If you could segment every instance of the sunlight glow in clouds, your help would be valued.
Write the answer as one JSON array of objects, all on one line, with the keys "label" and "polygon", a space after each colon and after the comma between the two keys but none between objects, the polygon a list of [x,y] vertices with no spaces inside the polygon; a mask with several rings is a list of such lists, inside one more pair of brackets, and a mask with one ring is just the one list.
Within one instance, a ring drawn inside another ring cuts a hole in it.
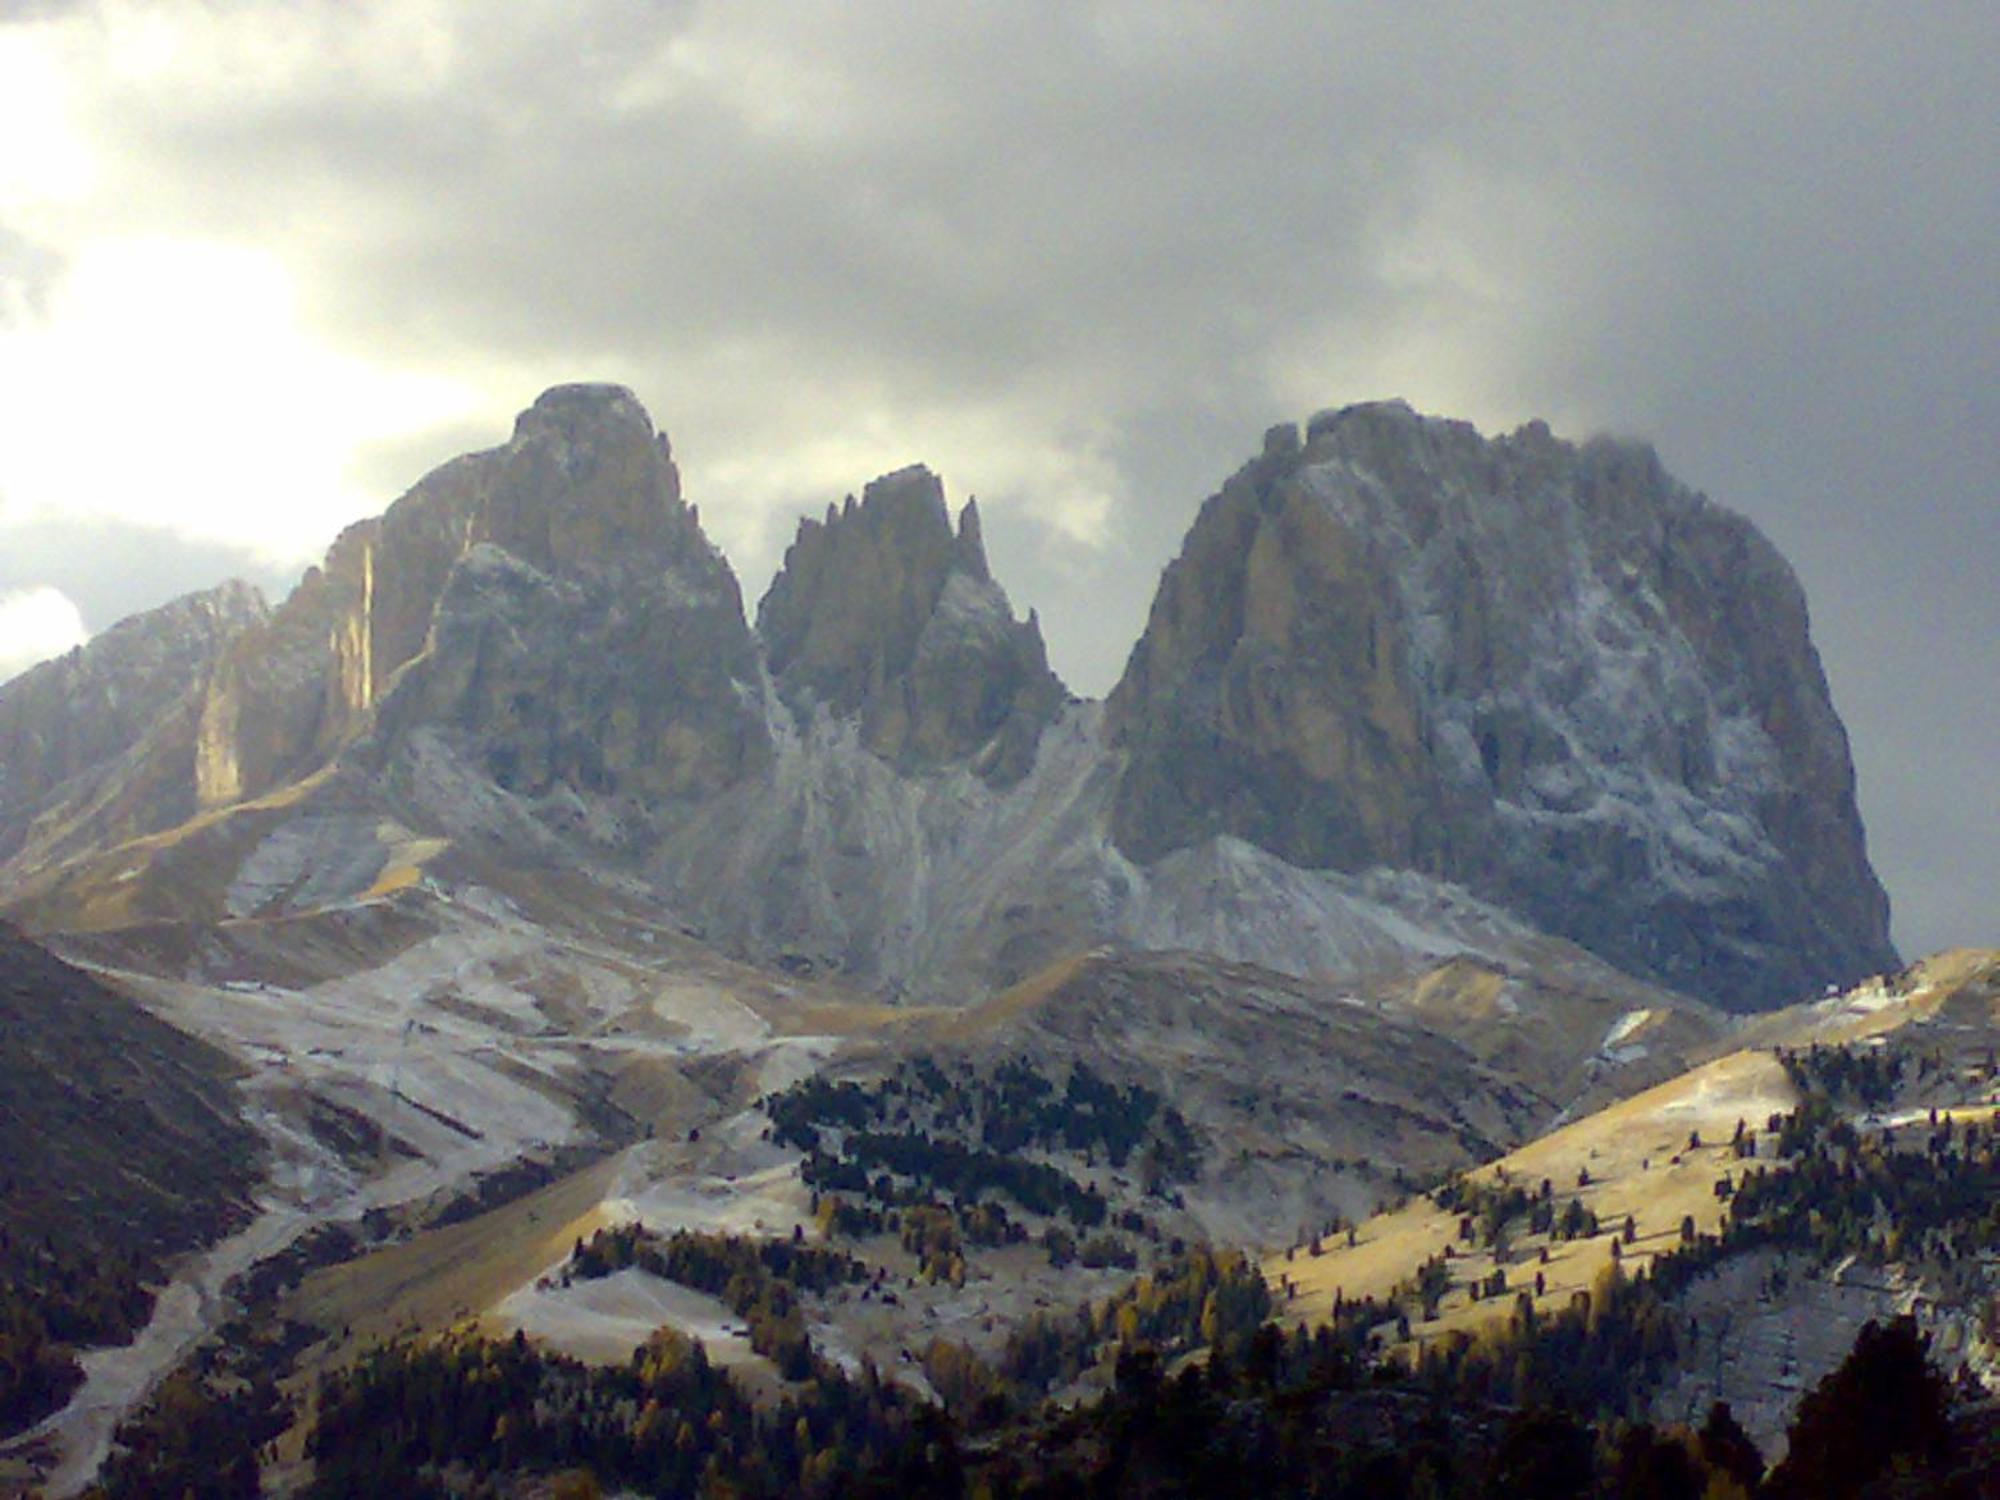
[{"label": "sunlight glow in clouds", "polygon": [[76,605],[55,588],[42,587],[0,594],[0,683],[30,666],[84,643],[88,633]]},{"label": "sunlight glow in clouds", "polygon": [[[1923,918],[2000,880],[1961,809],[1993,802],[1994,499],[2000,202],[1991,190],[2000,7],[1648,7],[1412,9],[1310,2],[1243,9],[1168,0],[937,9],[895,0],[514,0],[0,0],[0,594],[53,584],[96,626],[237,570],[277,588],[348,520],[381,508],[437,461],[505,437],[512,414],[560,379],[623,380],[670,434],[692,498],[755,600],[800,517],[912,460],[983,502],[995,565],[1018,606],[1040,606],[1055,666],[1087,693],[1110,687],[1195,507],[1276,421],[1388,395],[1498,432],[1539,416],[1568,438],[1606,429],[1653,438],[1676,475],[1751,515],[1799,566],[1860,769],[1871,830],[1912,948],[1992,939],[1976,920]],[[1911,720],[1959,726],[1913,750]]]},{"label": "sunlight glow in clouds", "polygon": [[291,279],[274,256],[215,243],[169,238],[132,238],[90,243],[70,264],[43,320],[0,339],[0,406],[9,412],[10,441],[0,447],[0,519],[101,517],[168,524],[190,535],[239,542],[272,559],[288,561],[317,554],[340,525],[381,507],[384,496],[353,492],[341,476],[353,447],[457,417],[472,398],[447,378],[398,374],[334,353],[299,328]]},{"label": "sunlight glow in clouds", "polygon": [[[0,139],[9,144],[0,154],[0,215],[27,201],[67,202],[81,197],[91,186],[92,170],[88,155],[69,123],[62,73],[55,57],[33,46],[29,37],[0,35]],[[30,141],[33,149],[21,148]]]}]

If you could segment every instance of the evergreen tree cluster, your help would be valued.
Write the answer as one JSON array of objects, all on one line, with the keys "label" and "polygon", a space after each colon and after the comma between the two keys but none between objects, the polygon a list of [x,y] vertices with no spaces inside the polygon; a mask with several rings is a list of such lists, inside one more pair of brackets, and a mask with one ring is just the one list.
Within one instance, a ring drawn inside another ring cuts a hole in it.
[{"label": "evergreen tree cluster", "polygon": [[1065,1312],[1036,1312],[1009,1334],[995,1372],[1015,1403],[1025,1405],[1128,1352],[1142,1347],[1169,1358],[1204,1347],[1226,1358],[1265,1325],[1274,1304],[1258,1266],[1241,1253],[1193,1247],[1167,1260],[1110,1298]]},{"label": "evergreen tree cluster", "polygon": [[[1054,1265],[1136,1268],[1140,1256],[1126,1234],[1160,1240],[1159,1228],[1134,1206],[1118,1212],[1095,1180],[1079,1180],[1078,1171],[1132,1169],[1143,1194],[1178,1203],[1171,1183],[1193,1177],[1200,1163],[1195,1134],[1182,1116],[1145,1086],[1118,1087],[1078,1062],[1059,1085],[1023,1060],[1009,1060],[989,1069],[919,1055],[873,1083],[811,1077],[762,1101],[773,1122],[771,1138],[807,1153],[801,1176],[815,1194],[814,1211],[826,1235],[897,1233],[927,1281],[963,1281],[967,1247],[1009,1245],[1039,1239]],[[1047,1221],[1039,1231],[1009,1214],[1009,1202],[1017,1212]]]},{"label": "evergreen tree cluster", "polygon": [[1920,1075],[1936,1070],[1936,1064],[1926,1058],[1913,1061],[1905,1048],[1894,1045],[1862,1048],[1833,1045],[1814,1044],[1804,1049],[1777,1048],[1776,1057],[1800,1096],[1821,1095],[1836,1103],[1850,1103],[1877,1110],[1893,1102],[1902,1088],[1906,1073]]},{"label": "evergreen tree cluster", "polygon": [[981,1155],[1014,1156],[1032,1150],[1103,1161],[1116,1171],[1138,1165],[1150,1190],[1194,1178],[1201,1151],[1194,1130],[1179,1112],[1142,1084],[1119,1088],[1080,1061],[1072,1066],[1061,1088],[1023,1059],[1007,1060],[985,1073],[968,1061],[943,1064],[926,1055],[904,1061],[892,1075],[871,1084],[812,1077],[763,1100],[776,1140],[810,1154],[820,1148],[822,1131],[916,1134],[978,1142]]},{"label": "evergreen tree cluster", "polygon": [[58,1245],[52,1237],[25,1238],[0,1227],[0,1434],[26,1427],[60,1407],[81,1382],[82,1372],[74,1357],[73,1348],[127,1342],[150,1317],[154,1298],[142,1281],[151,1275],[150,1257],[115,1246]]},{"label": "evergreen tree cluster", "polygon": [[863,1193],[886,1205],[929,1203],[941,1192],[969,1205],[988,1192],[1004,1193],[1028,1212],[1048,1217],[1064,1216],[1081,1229],[1101,1225],[1108,1215],[1108,1200],[1093,1186],[1083,1186],[1059,1167],[963,1145],[949,1138],[939,1139],[922,1130],[856,1131],[843,1136],[838,1157],[814,1148],[802,1168],[805,1183],[816,1190]]},{"label": "evergreen tree cluster", "polygon": [[1698,1428],[1582,1413],[1559,1404],[1509,1402],[1357,1359],[1331,1326],[1282,1334],[1267,1324],[1236,1352],[1167,1376],[1165,1362],[1144,1346],[1120,1353],[1114,1385],[1101,1401],[1062,1412],[1049,1410],[1001,1442],[980,1445],[972,1493],[1013,1500],[1142,1495],[1162,1500],[1236,1494],[1350,1500],[1419,1496],[1432,1500],[1842,1500],[1985,1500],[1994,1493],[1993,1448],[1975,1413],[1957,1412],[1914,1324],[1900,1321],[1865,1327],[1850,1357],[1807,1397],[1789,1434],[1790,1456],[1767,1476],[1762,1456],[1726,1404],[1716,1402]]},{"label": "evergreen tree cluster", "polygon": [[540,1352],[521,1337],[499,1342],[473,1336],[391,1344],[319,1384],[319,1421],[309,1448],[317,1472],[308,1496],[328,1500],[364,1495],[462,1496],[497,1493],[496,1480],[519,1474],[587,1476],[592,1484],[666,1496],[816,1497],[855,1494],[957,1495],[964,1492],[956,1441],[941,1413],[865,1368],[856,1379],[816,1360],[805,1382],[763,1410],[709,1363],[699,1343],[664,1329],[625,1366],[598,1368]]}]

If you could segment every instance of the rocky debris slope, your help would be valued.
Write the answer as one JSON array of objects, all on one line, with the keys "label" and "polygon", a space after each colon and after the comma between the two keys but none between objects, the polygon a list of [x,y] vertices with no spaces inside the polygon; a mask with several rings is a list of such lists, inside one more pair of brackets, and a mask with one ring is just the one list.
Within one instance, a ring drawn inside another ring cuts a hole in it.
[{"label": "rocky debris slope", "polygon": [[1348,408],[1268,435],[1264,452],[1209,501],[1163,581],[1146,630],[1109,702],[1109,737],[1128,757],[1112,824],[1119,846],[1142,864],[1229,832],[1304,868],[1408,867],[1450,879],[1640,975],[1744,1009],[1769,1005],[1892,965],[1886,899],[1867,862],[1847,745],[1808,634],[1804,597],[1783,558],[1746,522],[1674,482],[1649,448],[1602,439],[1572,447],[1535,423],[1498,440],[1392,403]]},{"label": "rocky debris slope", "polygon": [[1033,768],[1017,782],[996,787],[964,763],[920,775],[904,775],[862,746],[855,723],[819,717],[801,731],[781,709],[773,714],[774,756],[767,771],[684,811],[647,857],[646,876],[693,929],[727,949],[798,972],[835,972],[902,1002],[961,1004],[1027,978],[1058,959],[1106,942],[1143,950],[1191,949],[1296,975],[1341,979],[1369,986],[1467,954],[1514,974],[1543,973],[1562,988],[1690,1013],[1701,1008],[1630,979],[1572,944],[1554,939],[1457,887],[1413,872],[1305,870],[1227,834],[1141,866],[1116,847],[1108,832],[1119,763],[1105,751],[1101,704],[1071,704],[1042,736]]}]

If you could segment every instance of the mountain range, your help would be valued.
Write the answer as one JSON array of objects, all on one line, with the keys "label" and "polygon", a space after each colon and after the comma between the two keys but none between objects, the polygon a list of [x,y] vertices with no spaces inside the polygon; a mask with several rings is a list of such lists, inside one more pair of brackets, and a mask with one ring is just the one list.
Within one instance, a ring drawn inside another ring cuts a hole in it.
[{"label": "mountain range", "polygon": [[266,916],[356,896],[375,883],[410,837],[563,850],[642,882],[687,926],[740,957],[827,969],[890,998],[962,1004],[1092,943],[1207,949],[1304,975],[1553,936],[1640,980],[1735,1010],[1758,1009],[1894,966],[1886,899],[1867,861],[1849,757],[1790,569],[1751,525],[1672,481],[1648,448],[1600,440],[1572,447],[1536,423],[1497,440],[1391,403],[1352,407],[1279,429],[1201,510],[1106,701],[1077,702],[1050,671],[1035,615],[1020,620],[989,568],[975,505],[951,520],[938,478],[918,467],[887,475],[800,529],[751,624],[735,577],[685,500],[666,439],[625,389],[568,385],[541,396],[503,446],[444,464],[376,519],[351,527],[277,608],[235,583],[134,619],[0,689],[0,852],[10,907],[41,927],[92,927],[157,915]]},{"label": "mountain range", "polygon": [[[1107,697],[1072,695],[989,565],[981,513],[921,466],[894,471],[804,521],[755,610],[684,492],[667,438],[625,388],[568,384],[542,394],[501,445],[452,460],[343,535],[280,603],[234,581],[132,618],[0,687],[0,912],[74,967],[20,943],[19,969],[76,976],[34,988],[32,1034],[68,1038],[82,993],[127,1036],[194,1035],[138,1075],[65,1039],[60,1080],[32,1056],[36,1096],[126,1100],[139,1118],[203,1121],[215,1162],[135,1162],[134,1195],[183,1190],[206,1216],[208,1247],[167,1272],[180,1295],[129,1350],[93,1353],[83,1394],[0,1454],[72,1495],[116,1453],[150,1451],[144,1397],[172,1369],[223,1400],[270,1455],[231,1460],[295,1478],[311,1467],[287,1399],[399,1332],[471,1325],[619,1364],[661,1323],[693,1331],[751,1390],[784,1391],[805,1335],[772,1297],[745,1309],[648,1270],[646,1234],[682,1231],[725,1259],[749,1242],[860,1246],[870,1295],[813,1291],[811,1347],[957,1407],[980,1360],[1008,1368],[1048,1307],[1153,1296],[1189,1246],[1260,1248],[1271,1287],[1297,1287],[1292,1251],[1389,1208],[1448,1242],[1451,1214],[1410,1196],[1488,1162],[1581,1176],[1633,1118],[1664,1134],[1738,1110],[1714,1078],[1757,1077],[1743,1110],[1806,1108],[1775,1059],[1783,1048],[1878,1045],[1933,1059],[1902,1102],[1972,1099],[1995,1027],[1990,954],[1903,974],[1865,844],[1850,759],[1791,569],[1750,523],[1676,482],[1644,444],[1561,441],[1538,422],[1501,437],[1382,401],[1279,426],[1201,508]],[[1366,1228],[1353,1278],[1394,1299],[1406,1270],[1365,1252],[1404,1238]],[[1103,1390],[1112,1365],[1069,1351],[1067,1401]],[[132,1286],[190,1236],[195,1210],[121,1273]]]}]

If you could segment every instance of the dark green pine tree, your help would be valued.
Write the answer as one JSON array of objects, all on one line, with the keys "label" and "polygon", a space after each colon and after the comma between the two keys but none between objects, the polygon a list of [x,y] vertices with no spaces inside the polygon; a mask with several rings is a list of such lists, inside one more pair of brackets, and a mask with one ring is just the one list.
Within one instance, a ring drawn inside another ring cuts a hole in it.
[{"label": "dark green pine tree", "polygon": [[1884,1324],[1871,1321],[1863,1328],[1849,1357],[1806,1397],[1791,1428],[1787,1456],[1770,1477],[1765,1493],[1780,1500],[1840,1500],[1857,1495],[1901,1458],[1908,1467],[1937,1468],[1947,1459],[1949,1385],[1928,1358],[1928,1339],[1907,1316]]}]

